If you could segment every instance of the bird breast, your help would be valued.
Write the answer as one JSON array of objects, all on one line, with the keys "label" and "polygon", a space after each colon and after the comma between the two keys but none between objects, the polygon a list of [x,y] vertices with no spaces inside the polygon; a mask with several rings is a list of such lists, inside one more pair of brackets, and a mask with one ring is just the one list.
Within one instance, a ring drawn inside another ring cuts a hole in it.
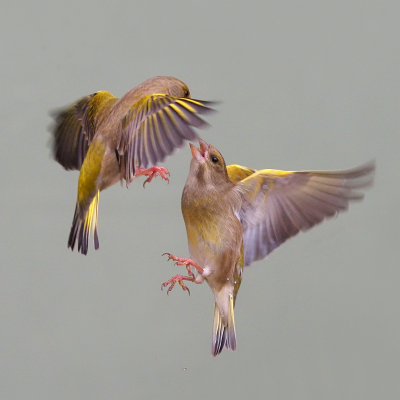
[{"label": "bird breast", "polygon": [[182,211],[186,227],[190,254],[191,258],[204,268],[208,268],[208,272],[210,276],[206,280],[221,280],[226,282],[227,276],[231,275],[237,260],[240,256],[240,251],[242,247],[242,226],[237,216],[237,203],[215,191],[202,192],[197,190],[193,191],[185,187],[182,199]]}]

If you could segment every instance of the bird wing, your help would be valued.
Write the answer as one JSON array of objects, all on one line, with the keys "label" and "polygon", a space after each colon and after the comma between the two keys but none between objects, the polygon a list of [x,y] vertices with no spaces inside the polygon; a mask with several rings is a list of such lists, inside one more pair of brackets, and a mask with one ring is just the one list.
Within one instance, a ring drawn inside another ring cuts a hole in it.
[{"label": "bird wing", "polygon": [[225,168],[227,168],[228,176],[232,182],[237,183],[256,172],[255,170],[245,167],[238,165],[229,165]]},{"label": "bird wing", "polygon": [[113,95],[106,91],[100,91],[91,95],[83,97],[77,102],[67,108],[53,112],[52,115],[55,120],[55,126],[53,129],[53,153],[56,160],[67,170],[80,170],[89,146],[95,134],[96,127],[104,116],[107,108],[117,100]]},{"label": "bird wing", "polygon": [[308,171],[290,172],[275,170],[263,170],[257,171],[238,183],[235,190],[240,190],[243,200],[240,216],[243,228],[243,233],[245,260],[245,267],[253,262],[264,258],[280,245],[300,231],[304,231],[319,223],[328,217],[334,216],[339,212],[347,209],[350,201],[362,199],[364,195],[356,190],[372,184],[375,165],[373,161],[353,169],[342,171]]},{"label": "bird wing", "polygon": [[194,140],[198,136],[191,127],[202,128],[209,125],[197,115],[216,111],[209,107],[214,103],[186,98],[173,97],[163,94],[152,94],[144,97],[136,103],[122,121],[122,132],[120,142],[117,147],[118,154],[124,158],[126,177],[128,183],[134,176],[136,168],[145,168],[150,164],[154,165],[161,162],[177,148],[181,146],[185,140]]}]

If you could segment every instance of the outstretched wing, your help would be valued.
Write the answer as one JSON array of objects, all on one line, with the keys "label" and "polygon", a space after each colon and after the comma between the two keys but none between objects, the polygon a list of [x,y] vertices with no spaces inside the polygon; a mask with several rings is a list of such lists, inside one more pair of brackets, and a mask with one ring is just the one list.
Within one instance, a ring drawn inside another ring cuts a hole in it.
[{"label": "outstretched wing", "polygon": [[375,162],[370,162],[356,168],[343,171],[310,171],[290,172],[275,170],[262,170],[258,171],[239,182],[236,190],[239,190],[243,198],[243,204],[241,212],[243,231],[245,266],[249,265],[254,261],[263,259],[286,240],[301,231],[307,230],[327,218],[335,215],[339,212],[347,209],[350,201],[360,200],[365,196],[356,190],[372,185]]},{"label": "outstretched wing", "polygon": [[100,91],[91,95],[83,97],[77,102],[67,108],[53,112],[52,115],[55,120],[55,125],[53,129],[53,151],[54,157],[66,170],[80,170],[83,161],[87,152],[89,146],[95,134],[96,127],[105,115],[105,110],[118,99],[106,91]]},{"label": "outstretched wing", "polygon": [[133,178],[137,168],[146,168],[149,164],[154,165],[161,162],[177,148],[181,146],[185,140],[194,140],[198,136],[192,128],[205,128],[208,124],[198,116],[216,111],[209,107],[214,103],[185,98],[172,97],[164,94],[154,94],[145,97],[133,106],[130,111],[122,121],[122,131],[120,143],[117,147],[118,154],[124,159],[127,183]]}]

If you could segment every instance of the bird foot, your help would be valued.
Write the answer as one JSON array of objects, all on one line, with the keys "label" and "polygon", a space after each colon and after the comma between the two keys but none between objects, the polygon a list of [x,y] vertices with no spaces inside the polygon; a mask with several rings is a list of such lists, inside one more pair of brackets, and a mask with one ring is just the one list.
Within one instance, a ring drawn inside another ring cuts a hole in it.
[{"label": "bird foot", "polygon": [[193,260],[174,256],[169,253],[163,253],[168,255],[168,261],[171,260],[175,261],[175,265],[183,265],[187,268],[188,276],[178,275],[175,276],[170,279],[162,284],[161,289],[169,285],[171,286],[168,288],[167,295],[171,291],[177,282],[178,282],[184,291],[188,291],[189,296],[190,295],[190,291],[187,287],[183,282],[184,280],[197,283],[195,276],[191,270],[190,265],[197,269],[201,273],[203,273],[203,269],[196,263]]},{"label": "bird foot", "polygon": [[177,275],[165,282],[161,285],[161,289],[162,291],[164,287],[170,286],[167,291],[167,295],[171,291],[177,282],[179,283],[183,290],[188,292],[189,296],[190,295],[190,291],[187,287],[183,282],[185,280],[193,282],[195,282],[195,278],[192,273],[193,276],[189,276]]},{"label": "bird foot", "polygon": [[195,269],[199,271],[200,274],[203,274],[204,271],[202,267],[201,267],[195,262],[192,259],[184,258],[177,257],[169,253],[165,253],[161,256],[168,255],[168,259],[167,261],[171,260],[175,261],[175,265],[182,266],[184,265],[188,271],[189,275],[193,275],[193,274],[190,269],[190,265],[192,265]]},{"label": "bird foot", "polygon": [[[158,175],[160,176],[169,183],[169,179],[168,179],[167,175],[170,175],[169,171],[166,168],[162,167],[155,166],[147,169],[142,168],[138,169],[135,173],[134,178],[141,176],[148,176],[148,177],[143,184],[143,187],[145,187],[145,184],[151,182],[153,178],[154,178]],[[132,178],[131,182],[134,179]]]}]

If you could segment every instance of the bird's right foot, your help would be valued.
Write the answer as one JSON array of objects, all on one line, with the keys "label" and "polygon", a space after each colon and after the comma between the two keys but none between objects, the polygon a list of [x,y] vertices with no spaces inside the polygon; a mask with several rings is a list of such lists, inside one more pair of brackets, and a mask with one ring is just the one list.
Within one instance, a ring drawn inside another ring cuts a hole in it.
[{"label": "bird's right foot", "polygon": [[177,282],[178,282],[184,291],[188,291],[189,296],[190,295],[190,291],[187,287],[183,282],[184,280],[197,283],[195,279],[196,279],[190,267],[191,265],[202,274],[204,270],[196,263],[193,260],[174,256],[169,253],[163,253],[168,255],[168,260],[172,260],[175,261],[175,265],[185,265],[188,272],[188,276],[178,275],[175,276],[170,279],[162,284],[161,289],[170,285],[168,289],[167,294],[171,291]]},{"label": "bird's right foot", "polygon": [[[169,183],[169,179],[168,179],[167,175],[170,175],[169,171],[165,168],[163,167],[155,166],[147,169],[141,168],[136,171],[135,174],[134,178],[135,178],[139,176],[147,176],[148,178],[144,181],[143,186],[144,188],[146,183],[150,183],[154,177],[155,178],[158,174],[160,176]],[[133,179],[132,177],[131,182]]]},{"label": "bird's right foot", "polygon": [[193,282],[195,282],[195,278],[194,275],[190,276],[176,275],[161,285],[161,289],[162,291],[164,287],[170,286],[167,291],[167,295],[171,291],[177,282],[178,282],[184,291],[188,291],[189,296],[190,295],[190,291],[187,287],[183,282],[185,280]]}]

